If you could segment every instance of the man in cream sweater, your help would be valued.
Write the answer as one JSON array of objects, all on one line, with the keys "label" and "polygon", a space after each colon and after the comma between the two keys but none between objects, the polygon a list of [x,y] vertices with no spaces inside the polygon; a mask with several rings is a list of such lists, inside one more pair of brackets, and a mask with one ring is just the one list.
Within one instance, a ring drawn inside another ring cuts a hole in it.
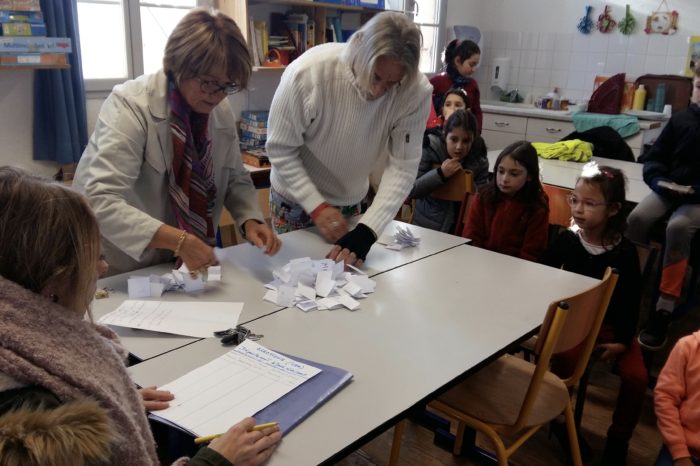
[{"label": "man in cream sweater", "polygon": [[[270,201],[273,224],[278,233],[316,225],[326,240],[335,243],[327,257],[352,263],[363,261],[372,244],[395,215],[413,185],[421,155],[421,140],[430,108],[431,86],[418,69],[421,41],[420,29],[400,13],[384,12],[376,15],[351,37],[348,43],[331,43],[313,47],[288,66],[274,95],[269,118],[267,153],[272,164]],[[360,213],[360,205],[368,193],[370,173],[380,164],[384,165],[383,175],[375,198],[354,229],[349,230],[345,217]]]}]

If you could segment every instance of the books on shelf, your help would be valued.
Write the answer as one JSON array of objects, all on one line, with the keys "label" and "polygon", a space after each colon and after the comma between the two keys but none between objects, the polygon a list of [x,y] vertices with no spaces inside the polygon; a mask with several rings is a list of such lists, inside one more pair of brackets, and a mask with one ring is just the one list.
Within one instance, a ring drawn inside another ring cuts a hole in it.
[{"label": "books on shelf", "polygon": [[67,54],[63,53],[50,53],[30,53],[8,54],[0,54],[0,66],[34,66],[38,65],[53,66],[66,66],[69,64]]},{"label": "books on shelf", "polygon": [[42,23],[40,24],[25,22],[8,22],[2,23],[2,27],[0,30],[0,35],[5,36],[46,36],[47,32],[46,25]]},{"label": "books on shelf", "polygon": [[72,50],[70,38],[42,37],[0,37],[0,52],[19,53],[25,53],[29,52],[34,53],[59,52],[64,53],[70,53]]}]

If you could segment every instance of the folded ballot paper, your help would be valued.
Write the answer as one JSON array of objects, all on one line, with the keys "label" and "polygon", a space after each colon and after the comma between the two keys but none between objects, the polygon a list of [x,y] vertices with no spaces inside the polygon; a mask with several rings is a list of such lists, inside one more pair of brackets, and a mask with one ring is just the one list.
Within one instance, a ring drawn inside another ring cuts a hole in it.
[{"label": "folded ballot paper", "polygon": [[296,306],[306,312],[313,310],[329,310],[343,307],[350,310],[355,310],[359,308],[360,304],[358,300],[365,298],[367,294],[374,292],[376,283],[355,267],[347,266],[356,273],[346,272],[344,262],[337,263],[330,259],[315,260],[305,257],[292,260],[283,267],[273,270],[273,281],[265,285],[268,290],[262,299],[285,307]]},{"label": "folded ballot paper", "polygon": [[150,414],[151,418],[175,427],[192,435],[203,436],[225,432],[230,426],[246,416],[254,416],[257,423],[278,422],[281,431],[285,434],[350,381],[353,375],[344,370],[275,352],[247,339],[231,351],[159,388],[170,391],[176,396],[169,408]]},{"label": "folded ballot paper", "polygon": [[417,247],[420,243],[420,237],[414,235],[412,231],[407,227],[396,225],[396,231],[393,236],[389,235],[382,235],[377,242],[381,244],[384,244],[387,249],[396,250],[400,250],[409,247]]},{"label": "folded ballot paper", "polygon": [[[205,287],[205,282],[202,274],[199,274],[194,278],[190,276],[188,268],[184,264],[178,269],[162,275],[138,276],[130,276],[127,281],[129,299],[136,299],[154,297],[160,297],[165,291],[183,291],[187,293],[192,293],[202,291]],[[207,270],[207,282],[221,281],[221,266],[210,266]]]}]

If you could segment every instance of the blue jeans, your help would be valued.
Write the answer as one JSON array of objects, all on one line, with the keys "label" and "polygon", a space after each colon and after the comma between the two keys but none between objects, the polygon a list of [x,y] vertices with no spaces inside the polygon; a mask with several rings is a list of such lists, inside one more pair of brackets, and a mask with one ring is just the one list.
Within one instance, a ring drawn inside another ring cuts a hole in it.
[{"label": "blue jeans", "polygon": [[[663,445],[661,450],[653,466],[673,466],[673,459],[666,445]],[[694,465],[700,465],[700,459],[696,458],[692,458]]]}]

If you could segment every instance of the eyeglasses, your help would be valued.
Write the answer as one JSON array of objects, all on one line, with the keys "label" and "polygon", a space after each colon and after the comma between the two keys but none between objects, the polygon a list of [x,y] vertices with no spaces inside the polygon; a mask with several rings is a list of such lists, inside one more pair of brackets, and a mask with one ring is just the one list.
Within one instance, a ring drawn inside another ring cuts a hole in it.
[{"label": "eyeglasses", "polygon": [[200,78],[197,78],[200,83],[200,88],[202,92],[209,94],[216,94],[222,92],[228,95],[232,95],[240,91],[240,86],[236,84],[231,83],[223,86],[219,85],[217,81],[209,80],[204,80]]},{"label": "eyeglasses", "polygon": [[595,201],[588,199],[580,199],[572,194],[567,196],[567,201],[570,208],[575,208],[580,202],[585,210],[592,210],[596,208],[596,207],[608,205],[610,203],[604,201],[600,202]]}]

